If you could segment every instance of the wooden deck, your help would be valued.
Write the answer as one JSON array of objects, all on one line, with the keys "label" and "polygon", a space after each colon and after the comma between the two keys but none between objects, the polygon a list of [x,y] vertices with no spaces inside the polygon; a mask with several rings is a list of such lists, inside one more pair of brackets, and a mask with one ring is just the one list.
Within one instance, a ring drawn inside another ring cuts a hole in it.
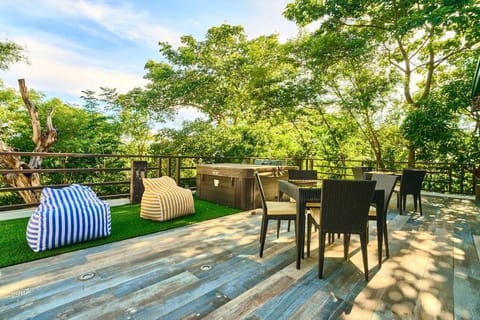
[{"label": "wooden deck", "polygon": [[340,240],[328,247],[323,280],[317,278],[317,250],[313,250],[313,256],[302,261],[302,269],[296,270],[293,232],[286,232],[286,225],[282,226],[281,239],[275,240],[274,224],[267,240],[264,258],[258,258],[260,216],[246,212],[190,226],[62,255],[16,266],[0,269],[0,319],[7,319],[250,319],[480,319],[480,266],[478,249],[480,245],[480,205],[478,201],[424,197],[424,217],[411,213],[399,217],[394,209],[389,214],[390,246],[391,257],[385,261],[379,271],[377,265],[375,227],[371,223],[369,251],[370,280],[367,284],[364,280],[358,237],[352,236],[350,260],[346,262],[342,259],[342,245]]}]

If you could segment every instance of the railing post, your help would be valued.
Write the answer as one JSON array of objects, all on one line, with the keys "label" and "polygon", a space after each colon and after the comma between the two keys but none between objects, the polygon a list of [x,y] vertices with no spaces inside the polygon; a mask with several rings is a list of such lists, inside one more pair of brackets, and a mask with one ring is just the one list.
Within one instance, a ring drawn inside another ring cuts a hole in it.
[{"label": "railing post", "polygon": [[175,175],[175,179],[177,183],[177,185],[180,185],[180,180],[181,176],[180,173],[181,165],[181,161],[180,157],[177,157],[176,160]]},{"label": "railing post", "polygon": [[[66,169],[66,163],[68,160],[68,156],[63,157],[65,158],[61,158],[62,166],[63,169]],[[67,183],[66,171],[65,173],[65,170],[62,174],[62,183],[65,184]]]},{"label": "railing post", "polygon": [[144,190],[143,182],[143,178],[146,177],[147,167],[147,161],[132,161],[131,170],[130,196],[130,203],[133,204],[140,203],[141,201]]},{"label": "railing post", "polygon": [[476,200],[480,200],[480,166],[479,164],[477,168],[475,163],[473,163],[472,166],[472,177],[473,191]]},{"label": "railing post", "polygon": [[452,173],[453,171],[452,166],[453,165],[449,164],[449,175],[448,188],[448,192],[451,193],[452,191],[452,182],[453,184]]},{"label": "railing post", "polygon": [[461,170],[460,179],[460,192],[462,195],[464,191],[465,177],[465,169],[464,164],[461,164],[460,166]]},{"label": "railing post", "polygon": [[167,176],[171,177],[171,165],[172,159],[170,156],[166,159],[168,159],[167,163],[166,174]]},{"label": "railing post", "polygon": [[160,156],[157,160],[157,166],[158,168],[157,173],[157,177],[161,177],[162,175],[162,159]]}]

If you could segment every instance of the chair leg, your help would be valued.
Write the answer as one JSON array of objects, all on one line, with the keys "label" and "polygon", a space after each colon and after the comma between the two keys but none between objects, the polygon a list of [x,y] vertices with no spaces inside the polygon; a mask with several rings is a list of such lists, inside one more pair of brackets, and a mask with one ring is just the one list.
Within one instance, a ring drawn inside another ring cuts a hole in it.
[{"label": "chair leg", "polygon": [[399,215],[402,215],[402,210],[401,195],[399,191],[397,194],[397,207],[399,210]]},{"label": "chair leg", "polygon": [[297,243],[297,233],[296,226],[296,222],[295,220],[291,220],[293,221],[294,231],[294,235],[295,243]]},{"label": "chair leg", "polygon": [[260,251],[259,256],[262,257],[263,257],[263,252],[266,238],[266,234],[268,225],[268,220],[264,215],[262,218],[261,232],[260,237]]},{"label": "chair leg", "polygon": [[310,257],[310,253],[311,237],[311,233],[312,223],[311,219],[312,219],[309,215],[307,218],[307,244],[306,242],[307,250],[307,257]]},{"label": "chair leg", "polygon": [[[318,227],[317,224],[313,224],[313,226],[316,233],[318,231]],[[307,213],[311,213],[311,209],[307,208]]]},{"label": "chair leg", "polygon": [[367,239],[367,234],[365,233],[361,234],[360,233],[360,237],[361,245],[362,255],[364,267],[365,279],[367,283],[369,281],[368,270],[368,261],[367,244],[366,237]]},{"label": "chair leg", "polygon": [[402,203],[401,205],[404,211],[406,211],[406,200],[407,196],[408,195],[404,194],[402,196]]},{"label": "chair leg", "polygon": [[418,197],[418,201],[420,213],[421,217],[423,215],[422,206],[421,198],[421,194],[419,192]]},{"label": "chair leg", "polygon": [[417,194],[413,194],[414,202],[413,200],[414,206],[414,212],[417,212],[417,208],[418,196]]},{"label": "chair leg", "polygon": [[288,222],[287,231],[290,232],[291,222],[291,220],[288,220]]},{"label": "chair leg", "polygon": [[[385,218],[383,230],[384,234],[384,239],[385,247],[386,257],[389,258],[389,250],[388,239],[387,222]],[[367,234],[367,240],[368,238],[368,232]],[[368,244],[368,239],[367,242]]]},{"label": "chair leg", "polygon": [[345,233],[344,236],[344,256],[345,260],[348,260],[348,254],[349,250],[350,238],[351,235],[349,233]]},{"label": "chair leg", "polygon": [[318,260],[319,258],[318,269],[318,276],[319,278],[323,278],[324,257],[325,255],[325,244],[326,236],[325,232],[324,232],[320,230],[319,241],[319,255]]},{"label": "chair leg", "polygon": [[277,220],[277,239],[279,238],[279,234],[281,225],[281,220]]}]

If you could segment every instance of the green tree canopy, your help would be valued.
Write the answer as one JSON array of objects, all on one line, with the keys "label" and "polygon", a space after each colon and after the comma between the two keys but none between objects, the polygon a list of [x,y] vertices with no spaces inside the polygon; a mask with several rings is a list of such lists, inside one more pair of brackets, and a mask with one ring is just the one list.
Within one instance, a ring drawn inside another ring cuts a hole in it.
[{"label": "green tree canopy", "polygon": [[[477,46],[480,41],[480,10],[477,1],[471,0],[448,1],[438,0],[402,1],[372,1],[354,2],[347,0],[325,1],[297,0],[287,5],[285,16],[303,26],[318,21],[319,26],[312,36],[325,40],[327,50],[319,50],[314,61],[333,61],[340,59],[351,53],[355,56],[363,50],[376,50],[379,54],[378,67],[387,70],[392,67],[401,76],[403,97],[408,106],[404,109],[408,112],[424,107],[432,90],[437,86],[438,75],[454,65],[454,61]],[[415,148],[417,144],[410,140],[409,162],[413,163],[415,156]],[[337,46],[327,46],[331,42],[338,38],[341,40]],[[428,126],[428,123],[415,122],[417,126]],[[348,38],[352,40],[341,41]]]},{"label": "green tree canopy", "polygon": [[17,44],[11,41],[5,40],[7,41],[0,41],[0,70],[7,70],[10,65],[23,60],[26,61],[26,56],[23,55],[23,48]]}]

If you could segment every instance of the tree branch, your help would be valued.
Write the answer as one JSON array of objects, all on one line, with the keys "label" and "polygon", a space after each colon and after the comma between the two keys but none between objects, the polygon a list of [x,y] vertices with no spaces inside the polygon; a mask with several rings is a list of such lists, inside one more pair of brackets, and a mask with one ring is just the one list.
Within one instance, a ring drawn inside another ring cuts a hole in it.
[{"label": "tree branch", "polygon": [[407,53],[400,39],[397,39],[397,44],[398,42],[399,49],[403,57],[405,65],[404,74],[404,95],[408,104],[414,105],[415,104],[410,91],[411,74],[410,63]]},{"label": "tree branch", "polygon": [[29,98],[28,90],[25,83],[25,79],[20,79],[18,80],[21,96],[23,101],[29,113],[31,121],[33,133],[32,134],[32,140],[37,146],[37,142],[40,140],[41,132],[41,128],[39,119],[38,114],[38,109],[31,102]]},{"label": "tree branch", "polygon": [[[56,140],[57,136],[57,131],[53,126],[53,120],[54,108],[50,109],[47,118],[46,127],[46,131],[42,133],[38,112],[38,108],[30,101],[28,91],[24,79],[19,79],[18,81],[22,99],[29,113],[32,127],[32,141],[35,143],[34,152],[47,152]],[[31,169],[36,169],[41,168],[42,160],[42,156],[31,156],[28,164],[22,161],[21,157],[17,155],[3,154],[0,157],[0,167],[3,168],[16,170]],[[14,187],[26,187],[37,186],[41,184],[39,173],[19,173],[10,173],[2,175],[4,182]],[[31,190],[18,191],[26,203],[33,203],[38,201],[38,192]],[[16,151],[0,140],[0,152],[9,153]]]},{"label": "tree branch", "polygon": [[430,42],[428,46],[429,58],[427,64],[427,72],[424,90],[422,94],[420,99],[422,100],[426,98],[430,93],[433,80],[433,73],[435,69],[435,53],[433,49],[433,36],[434,30],[432,29],[429,36]]},{"label": "tree branch", "polygon": [[[50,109],[47,119],[47,125],[46,132],[42,133],[41,126],[38,114],[38,108],[30,101],[28,91],[24,79],[19,79],[18,81],[23,102],[29,112],[33,131],[32,136],[32,140],[35,145],[34,152],[48,152],[52,144],[56,141],[57,135],[57,130],[53,126],[52,118],[54,112],[54,108]],[[39,164],[39,163],[30,161],[30,163],[35,169]]]}]

